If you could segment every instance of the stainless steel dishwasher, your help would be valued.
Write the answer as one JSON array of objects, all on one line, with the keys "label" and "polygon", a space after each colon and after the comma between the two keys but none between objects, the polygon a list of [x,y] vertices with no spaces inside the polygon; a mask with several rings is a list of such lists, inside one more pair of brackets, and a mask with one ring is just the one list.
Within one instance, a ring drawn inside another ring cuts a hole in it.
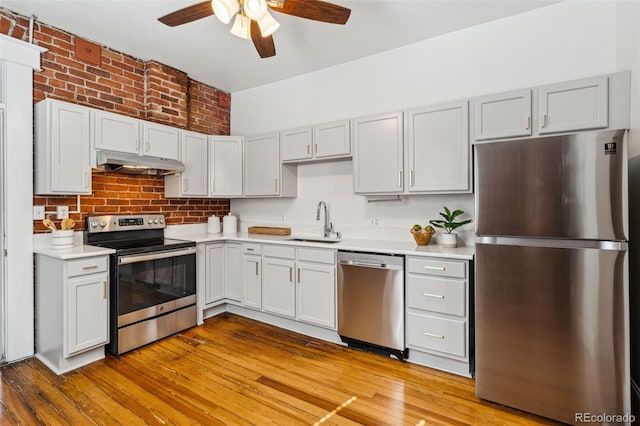
[{"label": "stainless steel dishwasher", "polygon": [[408,353],[405,346],[405,300],[404,277],[404,255],[385,255],[369,253],[338,251],[338,333],[343,341],[353,347],[387,355],[393,355],[403,361]]}]

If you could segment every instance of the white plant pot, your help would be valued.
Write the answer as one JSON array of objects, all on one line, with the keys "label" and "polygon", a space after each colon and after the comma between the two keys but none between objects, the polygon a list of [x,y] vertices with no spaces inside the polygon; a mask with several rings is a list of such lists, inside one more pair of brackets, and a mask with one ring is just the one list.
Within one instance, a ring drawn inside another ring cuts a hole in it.
[{"label": "white plant pot", "polygon": [[455,233],[442,233],[441,236],[442,238],[441,243],[442,241],[442,246],[446,248],[453,248],[457,247],[457,234]]}]

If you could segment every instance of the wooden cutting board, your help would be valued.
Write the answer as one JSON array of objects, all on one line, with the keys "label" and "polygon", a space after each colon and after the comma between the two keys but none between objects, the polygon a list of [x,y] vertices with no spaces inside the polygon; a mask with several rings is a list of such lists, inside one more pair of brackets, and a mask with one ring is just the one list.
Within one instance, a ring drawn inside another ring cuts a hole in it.
[{"label": "wooden cutting board", "polygon": [[257,234],[278,235],[290,235],[292,230],[288,227],[270,227],[254,226],[252,227],[248,227],[248,234]]}]

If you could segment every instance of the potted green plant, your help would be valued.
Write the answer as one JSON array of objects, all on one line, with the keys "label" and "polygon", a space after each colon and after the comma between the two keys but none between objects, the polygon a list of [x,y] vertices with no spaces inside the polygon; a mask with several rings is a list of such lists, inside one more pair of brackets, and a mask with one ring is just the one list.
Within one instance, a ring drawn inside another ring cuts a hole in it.
[{"label": "potted green plant", "polygon": [[430,220],[430,223],[434,226],[445,230],[446,231],[442,236],[442,243],[443,247],[457,247],[457,234],[452,231],[466,224],[471,223],[471,219],[460,221],[456,221],[456,218],[465,213],[464,211],[457,209],[452,212],[452,211],[445,206],[444,211],[439,213],[444,219]]}]

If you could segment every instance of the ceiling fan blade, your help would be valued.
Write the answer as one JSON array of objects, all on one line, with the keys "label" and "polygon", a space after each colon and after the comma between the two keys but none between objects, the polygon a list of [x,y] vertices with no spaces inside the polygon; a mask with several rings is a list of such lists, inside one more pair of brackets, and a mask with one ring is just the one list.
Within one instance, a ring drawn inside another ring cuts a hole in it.
[{"label": "ceiling fan blade", "polygon": [[157,19],[161,22],[171,27],[191,22],[213,15],[214,13],[211,1],[207,0],[207,1],[183,8],[159,18]]},{"label": "ceiling fan blade", "polygon": [[255,47],[259,54],[261,58],[266,58],[271,57],[276,55],[275,45],[272,36],[263,37],[257,21],[252,20],[250,29],[251,31],[251,37]]},{"label": "ceiling fan blade", "polygon": [[271,5],[271,9],[278,12],[312,20],[329,23],[338,24],[345,24],[349,18],[351,10],[347,8],[319,0],[285,0],[282,6]]}]

